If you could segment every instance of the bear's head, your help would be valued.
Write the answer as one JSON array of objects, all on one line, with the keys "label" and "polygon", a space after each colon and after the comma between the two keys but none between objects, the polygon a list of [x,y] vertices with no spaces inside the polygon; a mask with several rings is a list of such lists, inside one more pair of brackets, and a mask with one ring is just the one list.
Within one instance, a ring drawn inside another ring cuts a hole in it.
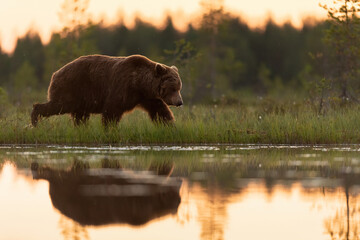
[{"label": "bear's head", "polygon": [[174,66],[169,67],[161,64],[157,63],[155,67],[155,69],[156,75],[159,80],[159,95],[162,100],[168,105],[177,106],[182,106],[183,102],[182,97],[180,93],[182,87],[182,83],[178,72],[178,69]]}]

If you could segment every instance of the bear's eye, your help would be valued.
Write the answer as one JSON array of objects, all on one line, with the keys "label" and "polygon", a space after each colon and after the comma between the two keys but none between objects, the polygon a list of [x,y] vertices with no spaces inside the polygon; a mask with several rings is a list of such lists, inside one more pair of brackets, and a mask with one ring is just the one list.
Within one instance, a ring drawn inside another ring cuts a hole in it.
[{"label": "bear's eye", "polygon": [[174,81],[173,78],[166,78],[165,77],[164,82],[170,82]]}]

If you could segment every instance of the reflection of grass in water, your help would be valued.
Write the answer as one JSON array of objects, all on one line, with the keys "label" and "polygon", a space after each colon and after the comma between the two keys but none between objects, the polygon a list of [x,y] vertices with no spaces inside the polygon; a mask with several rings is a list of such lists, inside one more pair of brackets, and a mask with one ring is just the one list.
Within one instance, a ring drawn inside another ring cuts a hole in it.
[{"label": "reflection of grass in water", "polygon": [[228,150],[226,146],[218,146],[218,150],[193,151],[175,150],[160,151],[148,150],[144,151],[138,150],[119,150],[107,148],[107,149],[96,148],[92,150],[80,147],[71,149],[65,148],[45,147],[18,149],[0,149],[0,164],[5,161],[10,160],[21,168],[29,168],[32,162],[37,162],[41,165],[47,165],[52,167],[65,169],[75,165],[74,163],[84,162],[91,168],[111,167],[112,168],[124,168],[137,170],[156,169],[163,169],[165,166],[175,164],[173,175],[182,176],[188,176],[195,172],[204,172],[217,175],[218,177],[226,180],[230,173],[236,177],[246,177],[251,175],[255,171],[262,171],[270,173],[273,170],[280,171],[294,170],[297,172],[305,171],[310,173],[314,171],[321,174],[328,174],[334,176],[345,170],[348,167],[347,171],[356,169],[360,169],[360,160],[357,151],[328,151],[324,152],[310,148],[304,149],[300,148],[296,149],[284,148],[286,149]]},{"label": "reflection of grass in water", "polygon": [[29,127],[30,118],[28,113],[13,114],[0,120],[0,143],[63,143],[67,144],[82,143],[112,143],[135,144],[160,143],[264,143],[310,144],[321,143],[360,143],[360,121],[360,112],[358,107],[347,108],[342,110],[330,110],[325,116],[319,116],[305,107],[295,110],[272,111],[266,112],[260,108],[224,107],[200,107],[192,108],[174,109],[174,114],[176,118],[175,126],[166,126],[153,124],[145,113],[138,111],[124,116],[117,126],[112,126],[106,130],[102,127],[100,116],[91,116],[89,124],[78,127],[74,127],[68,116],[58,116],[41,120],[37,128]]}]

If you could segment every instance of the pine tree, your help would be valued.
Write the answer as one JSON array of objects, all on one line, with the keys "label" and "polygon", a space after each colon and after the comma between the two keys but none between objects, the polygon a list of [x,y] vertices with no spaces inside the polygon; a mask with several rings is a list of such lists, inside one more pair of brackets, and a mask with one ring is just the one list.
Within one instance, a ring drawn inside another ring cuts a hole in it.
[{"label": "pine tree", "polygon": [[360,39],[360,21],[359,17],[360,9],[360,0],[335,0],[332,6],[321,5],[328,13],[328,21],[330,24],[330,28],[326,31],[325,41],[329,46],[334,58],[335,67],[334,68],[334,79],[340,87],[341,91],[341,98],[344,100],[357,100],[354,94],[354,89],[360,86],[358,81],[359,77],[359,73],[358,71],[360,64],[359,58],[360,54],[360,47],[359,43]]}]

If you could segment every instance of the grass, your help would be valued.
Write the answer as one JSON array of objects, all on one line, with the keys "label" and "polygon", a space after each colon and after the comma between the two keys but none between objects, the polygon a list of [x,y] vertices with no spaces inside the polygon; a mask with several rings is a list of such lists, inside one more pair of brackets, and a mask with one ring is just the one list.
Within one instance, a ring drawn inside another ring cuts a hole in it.
[{"label": "grass", "polygon": [[70,169],[74,166],[79,167],[84,166],[92,168],[102,168],[106,162],[106,167],[139,170],[158,169],[164,166],[175,166],[173,176],[189,176],[193,173],[206,173],[218,176],[233,177],[234,181],[238,177],[263,176],[274,177],[274,171],[281,175],[285,175],[291,171],[295,171],[298,177],[313,177],[317,176],[328,177],[336,177],[343,176],[345,169],[347,174],[355,174],[358,178],[360,165],[358,149],[355,145],[346,150],[340,150],[335,147],[324,150],[319,146],[315,148],[310,147],[286,148],[246,148],[235,146],[230,150],[226,145],[216,146],[216,150],[206,149],[208,150],[186,149],[158,150],[148,146],[147,151],[141,150],[124,150],[120,148],[78,146],[71,148],[65,148],[61,146],[49,146],[17,148],[5,147],[0,148],[0,172],[4,163],[10,162],[20,169],[29,168],[35,161],[41,166],[48,166],[54,169]]},{"label": "grass", "polygon": [[107,130],[102,127],[99,114],[92,116],[88,124],[74,128],[72,121],[69,116],[54,116],[40,121],[38,127],[34,128],[30,126],[30,108],[24,111],[8,113],[0,119],[0,143],[5,144],[193,144],[216,143],[245,143],[282,144],[329,144],[360,143],[360,106],[354,106],[329,110],[323,115],[319,115],[305,104],[299,105],[293,104],[286,104],[273,106],[260,103],[252,106],[199,106],[172,109],[176,119],[174,126],[166,126],[153,124],[144,112],[137,110],[130,114],[126,114],[117,126],[112,126]]}]

